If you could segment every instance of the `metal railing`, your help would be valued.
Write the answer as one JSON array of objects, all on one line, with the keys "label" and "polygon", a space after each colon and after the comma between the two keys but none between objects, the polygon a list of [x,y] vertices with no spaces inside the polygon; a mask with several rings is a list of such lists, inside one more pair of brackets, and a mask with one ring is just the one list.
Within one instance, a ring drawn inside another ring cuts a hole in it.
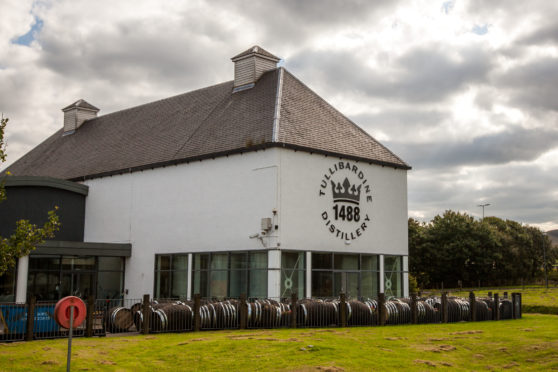
[{"label": "metal railing", "polygon": [[[471,292],[469,298],[449,297],[446,292],[439,297],[418,297],[414,294],[408,298],[386,298],[381,292],[377,299],[347,299],[343,293],[338,298],[322,299],[298,299],[295,295],[287,299],[247,299],[245,295],[234,299],[202,299],[198,294],[191,300],[163,299],[151,299],[148,294],[141,299],[114,299],[106,300],[89,298],[86,302],[87,315],[84,323],[74,331],[74,336],[105,336],[133,332],[146,334],[151,333],[182,332],[229,329],[256,329],[372,326],[406,324],[459,322],[464,321],[479,321],[521,318],[521,293],[513,293],[510,300],[505,292],[503,299],[496,294],[478,298]],[[53,320],[55,302],[37,302],[32,298],[26,303],[0,303],[0,341],[15,341],[50,338],[68,337],[68,329],[62,328]]]}]

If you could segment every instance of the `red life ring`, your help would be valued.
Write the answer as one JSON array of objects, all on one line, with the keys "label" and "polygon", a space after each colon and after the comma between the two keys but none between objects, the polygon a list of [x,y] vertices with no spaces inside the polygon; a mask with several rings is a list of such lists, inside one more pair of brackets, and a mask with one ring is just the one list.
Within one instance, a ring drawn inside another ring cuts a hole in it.
[{"label": "red life ring", "polygon": [[86,307],[84,302],[79,298],[75,296],[67,296],[58,301],[55,307],[54,312],[54,318],[58,325],[64,328],[70,328],[70,323],[71,307],[74,306],[74,313],[73,328],[76,328],[82,324],[86,317]]}]

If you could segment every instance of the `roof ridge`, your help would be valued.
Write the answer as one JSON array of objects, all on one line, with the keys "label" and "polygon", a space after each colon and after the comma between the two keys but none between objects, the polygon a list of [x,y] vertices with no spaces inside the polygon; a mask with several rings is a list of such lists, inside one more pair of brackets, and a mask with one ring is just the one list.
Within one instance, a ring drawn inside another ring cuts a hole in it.
[{"label": "roof ridge", "polygon": [[272,134],[272,142],[278,142],[279,125],[280,123],[282,101],[283,81],[283,67],[278,67],[278,80],[277,85],[275,105],[274,114]]},{"label": "roof ridge", "polygon": [[328,107],[351,123],[355,127],[364,134],[371,139],[378,145],[387,151],[396,158],[403,164],[411,168],[408,164],[371,135],[363,129],[352,120],[345,115],[337,109],[320,95],[318,94],[312,89],[302,81],[289,71],[286,68],[285,71],[287,73],[294,79],[306,88],[320,100],[325,103]]}]

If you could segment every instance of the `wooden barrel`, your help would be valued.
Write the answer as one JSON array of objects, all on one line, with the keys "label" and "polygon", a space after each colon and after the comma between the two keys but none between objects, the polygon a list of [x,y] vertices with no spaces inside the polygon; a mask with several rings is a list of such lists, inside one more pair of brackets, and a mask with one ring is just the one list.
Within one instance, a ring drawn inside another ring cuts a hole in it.
[{"label": "wooden barrel", "polygon": [[134,320],[130,309],[122,307],[113,307],[106,312],[105,317],[105,325],[107,332],[112,332],[112,333],[128,331],[134,324]]}]

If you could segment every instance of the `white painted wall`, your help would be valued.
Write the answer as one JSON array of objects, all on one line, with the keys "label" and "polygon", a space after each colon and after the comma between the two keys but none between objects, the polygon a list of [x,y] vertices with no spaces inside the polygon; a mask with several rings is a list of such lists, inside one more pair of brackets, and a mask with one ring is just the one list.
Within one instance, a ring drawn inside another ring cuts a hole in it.
[{"label": "white painted wall", "polygon": [[[322,155],[284,150],[281,153],[281,169],[280,188],[281,192],[280,209],[281,214],[280,241],[282,249],[302,249],[316,251],[326,251],[402,255],[408,255],[407,198],[407,186],[406,171],[397,169],[348,160],[351,166],[357,166],[357,174],[345,169],[335,171],[334,164],[348,161]],[[371,190],[367,195],[363,186],[360,199],[361,218],[360,222],[336,221],[332,219],[334,203],[329,179],[325,190],[320,184],[331,167],[334,172],[331,180],[342,182],[347,177],[351,183],[359,185],[365,178]],[[322,212],[327,212],[330,220],[344,231],[351,231],[356,239],[341,239],[334,234],[330,233],[322,216]],[[361,231],[361,236],[357,236],[356,229],[363,222],[366,214],[370,217],[365,231]],[[372,196],[372,202],[365,202],[365,196]],[[358,174],[362,170],[363,179],[359,181]],[[320,196],[320,189],[325,193]]]},{"label": "white painted wall", "polygon": [[[261,151],[207,160],[121,175],[90,180],[85,182],[89,187],[89,194],[86,200],[85,223],[85,241],[104,242],[128,242],[132,244],[132,254],[126,263],[125,288],[129,290],[128,298],[139,298],[145,293],[152,294],[154,274],[154,254],[161,253],[197,252],[264,249],[259,239],[249,239],[250,235],[260,232],[260,222],[262,217],[273,217],[273,209],[277,208],[277,149]],[[275,237],[264,239],[264,243],[270,247],[276,246]]]},{"label": "white painted wall", "polygon": [[[370,188],[369,194],[362,188],[360,205],[362,218],[360,222],[334,222],[346,231],[354,231],[363,223],[365,214],[369,216],[366,229],[352,239],[342,239],[329,232],[322,215],[325,210],[331,215],[333,205],[331,187],[321,188],[321,182],[330,167],[341,159],[276,148],[250,153],[201,161],[85,181],[89,187],[85,215],[85,242],[132,243],[132,256],[126,261],[125,287],[129,292],[126,298],[139,298],[145,293],[153,294],[154,256],[158,254],[270,249],[270,271],[268,283],[269,295],[275,296],[280,291],[280,257],[278,249],[407,255],[407,196],[406,171],[359,162],[348,161],[358,167]],[[248,237],[260,232],[260,220],[268,216],[279,228],[261,241]],[[332,178],[341,181],[346,177],[357,184],[358,175],[345,170],[338,170]],[[364,202],[366,196],[372,196],[372,203]],[[310,295],[310,280],[306,294]]]}]

